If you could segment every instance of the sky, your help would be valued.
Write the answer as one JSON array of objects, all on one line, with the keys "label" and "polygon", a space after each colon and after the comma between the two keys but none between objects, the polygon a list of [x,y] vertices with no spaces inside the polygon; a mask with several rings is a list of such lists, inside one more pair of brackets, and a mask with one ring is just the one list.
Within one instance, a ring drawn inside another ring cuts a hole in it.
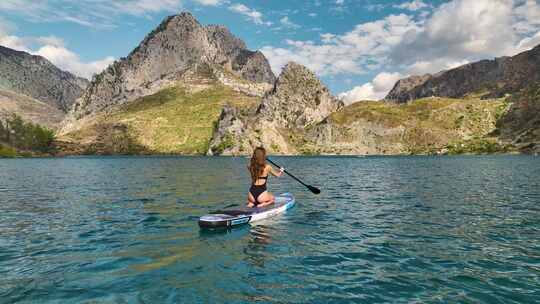
[{"label": "sky", "polygon": [[514,55],[540,44],[540,0],[320,0],[105,0],[0,0],[0,45],[43,56],[59,67],[82,77],[90,78],[114,61],[129,54],[151,30],[158,26],[165,17],[188,10],[203,24],[220,24],[227,27],[253,50],[259,49],[266,55],[276,76],[288,61],[295,61],[306,66],[316,73],[332,92],[347,102],[382,99],[398,79],[411,75],[433,73],[483,59]]}]

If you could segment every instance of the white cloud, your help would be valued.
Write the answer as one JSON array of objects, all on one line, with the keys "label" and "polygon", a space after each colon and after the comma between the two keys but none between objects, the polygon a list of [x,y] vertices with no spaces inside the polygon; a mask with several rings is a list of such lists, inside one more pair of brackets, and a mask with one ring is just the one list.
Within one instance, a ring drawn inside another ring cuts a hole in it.
[{"label": "white cloud", "polygon": [[470,61],[465,59],[461,61],[450,61],[446,58],[439,58],[441,59],[436,59],[429,61],[418,61],[411,64],[407,66],[406,70],[407,74],[414,75],[423,75],[428,73],[432,73],[440,71],[452,69],[461,66],[465,64],[470,63]]},{"label": "white cloud", "polygon": [[[537,33],[540,28],[540,20],[535,18],[537,11],[540,19],[540,5],[533,1],[521,2],[509,0],[475,0],[474,2],[465,0],[455,0],[439,6],[422,26],[421,30],[408,33],[407,38],[391,51],[390,58],[395,66],[403,65],[410,66],[410,72],[419,71],[436,72],[441,68],[454,65],[453,63],[466,61],[473,62],[482,59],[515,54],[536,41],[532,36]],[[419,65],[425,66],[419,69]]]},{"label": "white cloud", "polygon": [[540,25],[540,6],[537,1],[531,0],[527,0],[516,7],[514,17],[517,19],[514,25],[514,29],[519,33],[528,34],[533,33],[537,31]]},{"label": "white cloud", "polygon": [[343,5],[344,4],[344,0],[336,0],[335,4],[336,3],[338,5]]},{"label": "white cloud", "polygon": [[27,12],[31,14],[36,12],[40,12],[45,10],[49,7],[46,2],[42,1],[24,0],[4,0],[0,2],[0,10],[4,11],[19,12]]},{"label": "white cloud", "polygon": [[21,51],[29,52],[30,51],[27,47],[28,42],[24,39],[14,35],[1,35],[0,33],[0,45],[9,48]]},{"label": "white cloud", "polygon": [[285,27],[288,28],[297,29],[301,27],[301,26],[291,21],[288,16],[286,16],[280,19],[280,24]]},{"label": "white cloud", "polygon": [[336,35],[331,33],[322,33],[324,34],[320,34],[320,35],[322,42],[327,43],[331,43],[336,37]]},{"label": "white cloud", "polygon": [[370,4],[365,6],[365,8],[369,11],[382,11],[386,6],[382,4]]},{"label": "white cloud", "polygon": [[308,16],[313,17],[317,17],[317,13],[309,13]]},{"label": "white cloud", "polygon": [[528,50],[540,44],[540,31],[535,34],[535,35],[531,37],[527,37],[523,39],[518,43],[517,50],[520,52]]},{"label": "white cloud", "polygon": [[64,41],[60,38],[54,36],[38,37],[21,37],[10,34],[2,20],[0,18],[0,45],[13,49],[30,53],[35,55],[39,55],[44,57],[61,69],[66,70],[78,76],[90,79],[92,75],[100,72],[113,62],[114,58],[110,56],[100,60],[88,62],[83,62],[77,54],[67,48]]},{"label": "white cloud", "polygon": [[44,45],[33,54],[42,56],[46,58],[61,69],[69,71],[78,76],[90,79],[93,75],[102,71],[114,61],[114,57],[108,57],[104,59],[90,62],[82,62],[79,56],[65,47],[52,45]]},{"label": "white cloud", "polygon": [[261,25],[272,25],[272,23],[263,21],[263,14],[258,11],[254,9],[252,9],[243,4],[234,4],[230,6],[229,5],[229,10],[243,15],[247,17],[248,19],[256,24]]},{"label": "white cloud", "polygon": [[393,7],[406,10],[415,11],[429,7],[430,6],[423,2],[423,0],[412,0],[414,1],[406,2],[405,2],[399,5],[394,5]]},{"label": "white cloud", "polygon": [[342,35],[336,35],[329,33],[321,35],[322,43],[318,44],[311,41],[302,41],[286,40],[286,47],[280,48],[269,46],[263,47],[262,51],[269,60],[275,73],[279,73],[283,65],[290,61],[295,61],[305,65],[319,75],[334,75],[343,73],[358,74],[365,72],[368,65],[375,66],[387,60],[386,55],[393,45],[398,45],[408,31],[419,29],[418,24],[409,16],[403,14],[399,15],[391,15],[381,20],[358,25],[351,31]]},{"label": "white cloud", "polygon": [[222,4],[226,1],[222,0],[196,0],[194,1],[202,5],[209,6],[217,6]]},{"label": "white cloud", "polygon": [[30,51],[27,47],[28,42],[27,40],[14,35],[9,34],[15,27],[14,25],[4,19],[0,17],[0,45],[6,47],[22,51]]},{"label": "white cloud", "polygon": [[384,98],[388,92],[392,89],[395,84],[402,76],[400,73],[388,73],[384,72],[378,74],[372,81],[359,86],[355,87],[351,90],[343,93],[339,95],[339,98],[343,100],[346,104],[350,104],[358,101],[373,100],[380,100]]}]

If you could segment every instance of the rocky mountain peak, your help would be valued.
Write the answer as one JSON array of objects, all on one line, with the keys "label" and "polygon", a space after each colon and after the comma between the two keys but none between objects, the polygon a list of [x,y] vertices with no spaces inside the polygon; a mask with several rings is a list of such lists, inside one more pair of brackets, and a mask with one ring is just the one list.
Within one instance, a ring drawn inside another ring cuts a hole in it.
[{"label": "rocky mountain peak", "polygon": [[174,20],[180,22],[196,24],[200,24],[199,23],[196,19],[191,13],[187,11],[184,11],[176,15],[173,15],[166,19],[170,20]]},{"label": "rocky mountain peak", "polygon": [[240,111],[233,107],[224,107],[209,146],[208,154],[226,154],[233,155],[251,153],[254,146],[265,146],[271,153],[290,154],[298,153],[296,138],[305,134],[307,127],[316,125],[324,120],[331,114],[343,108],[343,102],[332,96],[327,88],[320,82],[315,74],[304,66],[290,61],[283,69],[272,90],[265,95],[255,111]]},{"label": "rocky mountain peak", "polygon": [[[276,82],[275,88],[276,93],[284,92],[289,93],[301,93],[307,90],[314,91],[311,89],[318,89],[327,90],[314,73],[304,66],[294,62],[290,62],[286,65],[285,65],[281,73]],[[299,86],[299,84],[307,85],[308,87]]]},{"label": "rocky mountain peak", "polygon": [[187,12],[181,12],[180,14],[168,16],[151,32],[146,36],[145,40],[149,40],[158,33],[166,31],[174,31],[182,28],[187,29],[192,28],[190,29],[201,28],[202,26],[191,13]]},{"label": "rocky mountain peak", "polygon": [[[167,17],[158,27],[145,37],[141,44],[130,53],[128,57],[116,62],[94,78],[88,90],[74,108],[74,117],[80,117],[101,111],[111,106],[128,102],[142,96],[153,94],[171,83],[186,81],[186,75],[198,75],[199,71],[205,71],[201,77],[216,79],[226,85],[231,83],[230,79],[223,81],[223,71],[250,82],[271,84],[276,80],[268,62],[262,53],[248,50],[244,42],[235,36],[225,27],[215,25],[203,26],[189,12],[183,12],[178,15]],[[219,72],[219,77],[215,76]]]},{"label": "rocky mountain peak", "polygon": [[282,72],[276,82],[273,90],[265,96],[258,110],[262,115],[277,121],[282,125],[291,128],[303,128],[309,125],[320,122],[330,114],[338,110],[344,106],[343,102],[332,96],[330,92],[324,84],[322,84],[315,74],[306,67],[296,63],[290,62],[283,68]]},{"label": "rocky mountain peak", "polygon": [[425,74],[421,76],[415,75],[405,78],[398,80],[392,89],[388,94],[385,99],[397,102],[405,102],[414,98],[414,96],[410,96],[409,94],[414,88],[422,85],[431,78],[432,78],[432,74]]}]

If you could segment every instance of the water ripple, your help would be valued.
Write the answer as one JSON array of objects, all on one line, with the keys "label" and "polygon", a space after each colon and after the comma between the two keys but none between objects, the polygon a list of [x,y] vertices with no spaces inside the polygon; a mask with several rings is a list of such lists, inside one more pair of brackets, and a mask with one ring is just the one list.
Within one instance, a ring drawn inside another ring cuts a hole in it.
[{"label": "water ripple", "polygon": [[106,157],[0,160],[0,303],[246,303],[444,303],[448,302],[483,303],[540,303],[540,159],[526,156],[481,157],[377,157],[355,158],[340,157],[306,158],[280,157],[275,160],[323,189],[322,195],[314,196],[288,178],[270,181],[272,192],[295,192],[299,205],[287,214],[254,226],[213,233],[200,231],[195,223],[199,215],[228,206],[243,205],[249,178],[245,171],[245,158],[165,157]]}]

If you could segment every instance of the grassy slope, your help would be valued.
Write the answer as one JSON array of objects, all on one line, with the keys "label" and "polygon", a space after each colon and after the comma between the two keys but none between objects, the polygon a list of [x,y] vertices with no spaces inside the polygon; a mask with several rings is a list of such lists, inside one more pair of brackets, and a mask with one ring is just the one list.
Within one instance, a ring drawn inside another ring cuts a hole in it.
[{"label": "grassy slope", "polygon": [[[94,143],[84,153],[111,153],[202,154],[206,151],[223,104],[228,102],[241,108],[253,107],[259,99],[238,93],[227,87],[218,84],[197,92],[191,93],[180,86],[168,88],[123,106],[107,114],[103,114],[80,130],[67,136],[76,142],[87,142],[90,138]],[[403,153],[424,154],[445,150],[449,153],[489,153],[505,151],[506,147],[499,145],[496,138],[488,137],[495,128],[495,121],[504,114],[509,105],[502,99],[484,100],[472,97],[464,99],[432,98],[421,99],[408,104],[398,105],[379,102],[359,102],[346,107],[342,110],[331,115],[328,120],[332,125],[346,134],[350,126],[367,121],[383,128],[395,128],[401,126],[405,128],[405,136],[398,138],[379,138],[384,144],[394,145],[396,140],[401,141],[406,149]],[[322,151],[315,147],[314,154]]]},{"label": "grassy slope", "polygon": [[346,127],[360,120],[368,121],[389,128],[403,126],[406,130],[403,142],[408,149],[405,153],[421,154],[426,153],[433,153],[442,149],[447,149],[449,153],[490,153],[505,150],[492,138],[487,135],[494,130],[496,120],[507,110],[508,106],[503,99],[489,100],[482,100],[473,97],[464,99],[434,98],[426,98],[417,100],[408,104],[398,105],[380,102],[360,102],[348,106],[341,111],[331,115],[329,119],[331,123],[339,127]]},{"label": "grassy slope", "polygon": [[[165,89],[153,95],[147,96],[123,106],[109,114],[100,116],[92,125],[86,126],[79,131],[66,135],[73,140],[83,142],[89,138],[98,138],[97,142],[105,142],[100,149],[104,149],[103,153],[142,153],[185,154],[202,154],[207,151],[209,142],[223,105],[227,102],[240,107],[254,106],[258,98],[246,96],[222,85],[214,85],[200,91],[191,93],[180,86]],[[123,126],[125,131],[120,133],[118,126]],[[119,144],[123,147],[113,146]],[[124,138],[129,135],[129,139]]]},{"label": "grassy slope", "polygon": [[0,143],[0,158],[12,158],[18,156],[18,155],[17,151],[13,148],[7,145],[3,144]]}]

